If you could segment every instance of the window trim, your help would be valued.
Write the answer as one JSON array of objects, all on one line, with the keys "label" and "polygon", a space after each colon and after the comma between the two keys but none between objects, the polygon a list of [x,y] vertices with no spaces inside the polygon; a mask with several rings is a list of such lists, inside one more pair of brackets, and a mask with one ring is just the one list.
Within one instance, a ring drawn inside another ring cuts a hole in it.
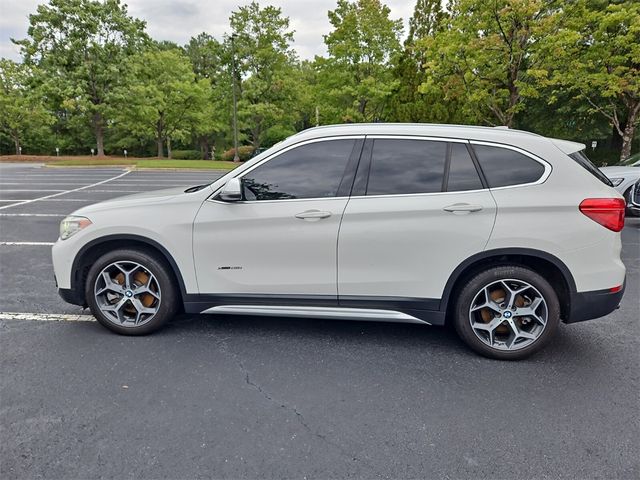
[{"label": "window trim", "polygon": [[[470,140],[469,143],[471,147],[472,157],[477,163],[477,166],[484,184],[485,182],[488,190],[492,191],[517,188],[536,185],[544,183],[550,175],[553,169],[551,164],[537,156],[521,148],[510,145],[493,142]],[[474,149],[473,148],[474,145],[479,145],[500,148],[515,151],[525,156],[530,158],[543,166],[544,170],[539,179],[533,182],[521,183],[498,187],[490,187],[486,176],[481,166]]]},{"label": "window trim", "polygon": [[[328,137],[316,138],[303,141],[290,145],[276,152],[237,175],[230,178],[237,178],[241,179],[247,174],[266,163],[295,148],[301,147],[310,144],[338,140],[356,140],[354,144],[355,149],[350,152],[345,169],[338,185],[338,191],[345,179],[345,175],[353,174],[355,182],[355,176],[363,150],[366,135],[341,135]],[[206,201],[225,204],[256,204],[254,203],[264,204],[278,202],[298,202],[316,200],[339,200],[350,199],[349,195],[336,196],[330,197],[319,197],[284,199],[262,200],[242,200],[234,202],[226,202],[216,198],[225,185],[220,185]],[[350,169],[356,161],[356,167],[354,170]],[[356,141],[363,140],[360,144]]]}]

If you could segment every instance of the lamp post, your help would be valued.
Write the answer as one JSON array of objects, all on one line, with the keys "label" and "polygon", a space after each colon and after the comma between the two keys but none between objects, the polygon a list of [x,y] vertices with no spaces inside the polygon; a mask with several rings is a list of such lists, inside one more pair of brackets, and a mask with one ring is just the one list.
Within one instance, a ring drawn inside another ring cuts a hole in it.
[{"label": "lamp post", "polygon": [[237,163],[240,159],[238,153],[238,140],[237,117],[237,106],[236,83],[236,75],[235,52],[235,39],[237,35],[232,33],[231,38],[232,62],[232,80],[233,102],[233,125],[234,147],[234,156],[233,161]]}]

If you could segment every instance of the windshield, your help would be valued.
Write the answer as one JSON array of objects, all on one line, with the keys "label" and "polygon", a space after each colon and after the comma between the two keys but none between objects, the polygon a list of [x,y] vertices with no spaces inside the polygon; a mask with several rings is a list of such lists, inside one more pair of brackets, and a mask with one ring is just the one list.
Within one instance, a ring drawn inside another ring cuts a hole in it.
[{"label": "windshield", "polygon": [[584,150],[580,150],[582,151],[575,152],[569,155],[570,159],[571,158],[605,184],[609,186],[613,187],[613,185],[609,179],[593,164],[585,154]]}]

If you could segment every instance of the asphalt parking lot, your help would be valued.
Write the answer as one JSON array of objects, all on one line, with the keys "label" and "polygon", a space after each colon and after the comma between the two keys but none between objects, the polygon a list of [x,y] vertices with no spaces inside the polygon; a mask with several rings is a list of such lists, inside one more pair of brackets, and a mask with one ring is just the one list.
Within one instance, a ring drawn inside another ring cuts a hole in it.
[{"label": "asphalt parking lot", "polygon": [[588,478],[627,479],[640,477],[640,219],[629,219],[623,233],[623,259],[628,267],[627,291],[621,308],[607,318],[563,327],[551,346],[531,359],[514,363],[485,360],[468,351],[448,329],[408,325],[245,317],[183,316],[155,335],[144,337],[118,337],[91,321],[73,321],[82,309],[64,303],[56,294],[50,258],[50,246],[57,238],[59,220],[82,205],[130,193],[180,185],[194,185],[219,176],[220,172],[126,172],[121,169],[58,169],[0,164],[0,473],[0,478],[379,478]]}]

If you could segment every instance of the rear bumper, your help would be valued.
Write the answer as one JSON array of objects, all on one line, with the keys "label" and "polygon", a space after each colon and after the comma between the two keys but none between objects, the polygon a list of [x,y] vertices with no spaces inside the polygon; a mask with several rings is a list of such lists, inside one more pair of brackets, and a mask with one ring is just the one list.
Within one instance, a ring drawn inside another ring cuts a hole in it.
[{"label": "rear bumper", "polygon": [[611,292],[609,289],[585,292],[571,293],[571,306],[569,315],[565,322],[568,323],[574,323],[606,316],[618,308],[623,297],[625,289],[625,283],[618,292]]}]

